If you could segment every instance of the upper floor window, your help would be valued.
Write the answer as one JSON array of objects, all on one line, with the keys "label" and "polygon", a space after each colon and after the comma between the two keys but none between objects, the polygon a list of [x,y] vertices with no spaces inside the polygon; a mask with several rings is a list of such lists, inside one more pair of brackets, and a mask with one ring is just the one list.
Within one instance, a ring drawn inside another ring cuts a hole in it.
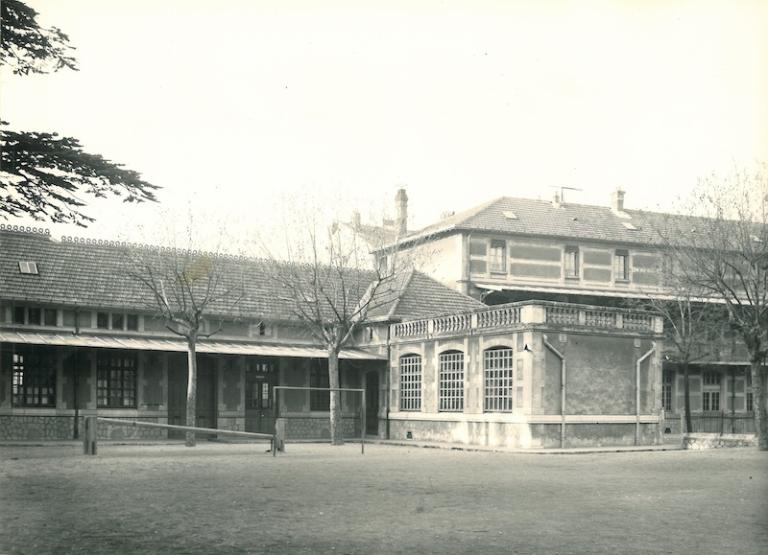
[{"label": "upper floor window", "polygon": [[463,411],[464,405],[464,354],[459,351],[447,351],[439,355],[439,396],[438,411],[452,411],[459,412]]},{"label": "upper floor window", "polygon": [[624,250],[619,250],[615,252],[614,263],[614,279],[621,281],[629,281],[629,252]]},{"label": "upper floor window", "polygon": [[470,273],[486,273],[488,268],[487,263],[487,242],[483,239],[471,239],[469,243],[470,267]]},{"label": "upper floor window", "polygon": [[57,309],[35,307],[17,306],[13,306],[12,323],[17,324],[56,326],[58,325],[57,313]]},{"label": "upper floor window", "polygon": [[566,246],[564,260],[564,273],[566,278],[577,278],[580,276],[579,265],[579,252],[578,247],[572,246]]},{"label": "upper floor window", "polygon": [[17,350],[12,353],[12,393],[13,405],[17,407],[56,407],[56,371],[55,358],[53,349],[45,347],[30,347]]},{"label": "upper floor window", "polygon": [[96,327],[99,329],[110,329],[117,330],[138,331],[139,327],[139,320],[138,315],[134,314],[101,312],[97,312],[96,321]]},{"label": "upper floor window", "polygon": [[486,412],[504,412],[513,410],[513,349],[501,347],[489,349],[484,352],[484,381],[485,399],[484,408]]},{"label": "upper floor window", "polygon": [[405,355],[400,358],[399,370],[400,368],[400,410],[407,411],[411,410],[416,411],[421,410],[421,394],[422,368],[421,357],[418,355]]},{"label": "upper floor window", "polygon": [[489,260],[490,272],[495,273],[506,273],[506,242],[502,240],[492,240],[490,244],[489,255]]}]

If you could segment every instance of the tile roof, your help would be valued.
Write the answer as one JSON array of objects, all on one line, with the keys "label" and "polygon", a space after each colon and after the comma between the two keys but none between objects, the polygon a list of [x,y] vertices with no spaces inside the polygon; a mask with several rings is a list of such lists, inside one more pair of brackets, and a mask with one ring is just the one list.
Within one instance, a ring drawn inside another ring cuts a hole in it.
[{"label": "tile roof", "polygon": [[[664,235],[672,230],[676,233],[686,233],[696,228],[705,219],[695,217],[634,210],[628,210],[618,213],[609,207],[569,203],[562,203],[558,208],[550,201],[508,197],[500,197],[471,209],[451,216],[411,234],[406,240],[454,230],[481,231],[548,237],[556,237],[646,245],[660,245]],[[513,219],[504,213],[515,215]]]},{"label": "tile roof", "polygon": [[370,311],[370,318],[385,318],[395,320],[410,320],[456,312],[464,312],[486,307],[482,302],[449,288],[423,273],[418,271],[413,271],[406,273],[400,274],[392,284],[387,287],[396,294],[389,294],[388,302],[377,303]]},{"label": "tile roof", "polygon": [[[155,257],[159,268],[167,258],[183,251],[153,250],[142,247],[110,242],[89,242],[57,241],[44,234],[9,231],[3,228],[0,232],[0,299],[92,308],[119,309],[145,312],[154,310],[154,302],[147,289],[127,274],[127,259],[137,252],[150,261]],[[211,313],[224,316],[256,318],[271,320],[294,320],[294,303],[290,293],[276,280],[274,263],[263,260],[239,257],[220,257],[215,260],[222,277],[223,289],[231,293],[211,307]],[[381,318],[391,315],[397,318],[421,317],[485,306],[480,302],[448,288],[419,272],[404,272],[379,288],[370,316]],[[344,277],[348,306],[352,307],[366,294],[375,276],[374,272],[349,269]],[[21,274],[19,270],[18,261],[35,261],[40,275]],[[331,289],[342,282],[330,271],[323,277]],[[294,271],[310,280],[310,267],[294,267]],[[239,302],[233,306],[233,296],[239,298]]]}]

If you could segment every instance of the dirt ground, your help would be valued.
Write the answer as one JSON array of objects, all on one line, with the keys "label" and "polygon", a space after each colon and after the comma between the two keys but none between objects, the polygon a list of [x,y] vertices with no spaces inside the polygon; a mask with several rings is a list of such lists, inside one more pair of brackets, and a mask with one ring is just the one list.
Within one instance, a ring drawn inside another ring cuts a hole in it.
[{"label": "dirt ground", "polygon": [[179,445],[101,446],[98,457],[80,456],[76,447],[0,447],[0,553],[337,553],[697,553],[768,553],[768,454],[752,449],[575,455],[541,455],[465,452],[378,445],[369,445],[363,457],[358,446],[288,445],[288,452],[276,458],[264,453],[265,445],[202,444],[192,450]]}]

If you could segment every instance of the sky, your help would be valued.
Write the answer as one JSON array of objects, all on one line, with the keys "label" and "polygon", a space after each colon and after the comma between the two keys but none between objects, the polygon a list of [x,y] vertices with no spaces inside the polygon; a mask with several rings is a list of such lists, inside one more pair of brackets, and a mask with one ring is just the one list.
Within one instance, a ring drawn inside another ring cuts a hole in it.
[{"label": "sky", "polygon": [[699,177],[768,159],[768,1],[521,1],[321,2],[234,0],[26,0],[39,14],[40,24],[62,28],[75,47],[80,71],[21,77],[1,72],[0,113],[16,129],[58,132],[79,138],[85,148],[141,172],[145,179],[162,187],[157,205],[124,205],[114,200],[91,201],[86,212],[98,220],[87,229],[46,224],[55,234],[156,242],[171,221],[180,229],[191,213],[201,234],[211,236],[224,225],[230,237],[273,236],[298,225],[299,207],[318,216],[347,218],[356,209],[369,221],[393,214],[395,190],[405,186],[409,197],[409,228],[423,228],[446,212],[460,211],[503,195],[549,199],[558,187],[568,187],[566,201],[607,206],[613,189],[624,188],[627,208],[666,210],[690,193]]}]

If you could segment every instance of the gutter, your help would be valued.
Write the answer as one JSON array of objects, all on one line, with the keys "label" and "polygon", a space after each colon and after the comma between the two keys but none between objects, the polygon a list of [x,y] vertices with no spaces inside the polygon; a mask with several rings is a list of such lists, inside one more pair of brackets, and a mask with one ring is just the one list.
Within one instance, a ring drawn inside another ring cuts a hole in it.
[{"label": "gutter", "polygon": [[651,355],[655,352],[655,345],[653,345],[650,350],[638,359],[636,363],[635,404],[636,411],[635,420],[635,433],[634,444],[639,446],[640,428],[640,368],[642,363]]},{"label": "gutter", "polygon": [[560,413],[561,418],[560,429],[560,448],[564,448],[565,438],[565,428],[566,422],[565,418],[566,410],[566,363],[565,356],[559,351],[544,337],[543,342],[546,347],[561,360],[561,409]]}]

